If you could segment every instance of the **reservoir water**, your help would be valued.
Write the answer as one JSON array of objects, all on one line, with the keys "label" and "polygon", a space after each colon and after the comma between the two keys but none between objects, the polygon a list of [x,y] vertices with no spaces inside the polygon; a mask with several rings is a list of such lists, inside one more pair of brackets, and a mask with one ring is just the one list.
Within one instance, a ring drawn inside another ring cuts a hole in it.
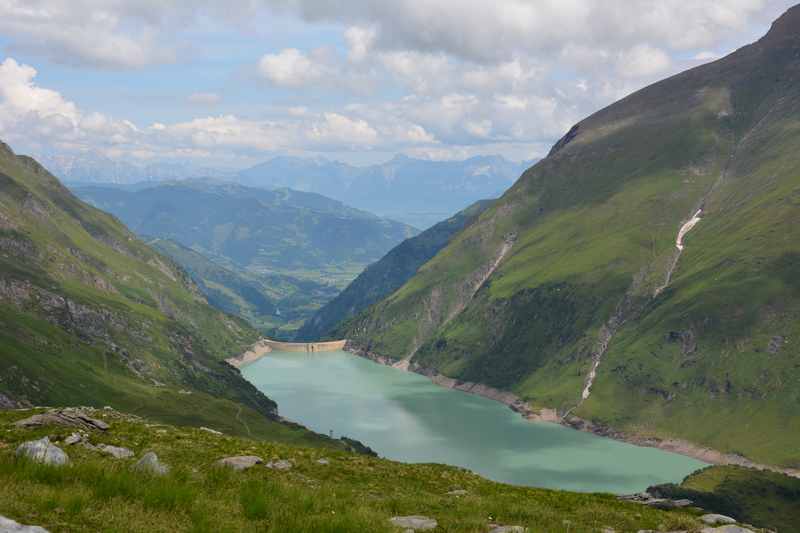
[{"label": "reservoir water", "polygon": [[241,369],[243,375],[264,393],[278,402],[281,415],[321,433],[355,438],[370,446],[383,457],[404,462],[433,462],[465,467],[491,479],[514,484],[582,491],[629,493],[641,491],[651,484],[680,481],[689,473],[706,465],[694,459],[652,448],[639,447],[548,423],[527,421],[504,405],[481,397],[436,386],[423,376],[380,365],[344,352],[312,353],[273,353]]}]

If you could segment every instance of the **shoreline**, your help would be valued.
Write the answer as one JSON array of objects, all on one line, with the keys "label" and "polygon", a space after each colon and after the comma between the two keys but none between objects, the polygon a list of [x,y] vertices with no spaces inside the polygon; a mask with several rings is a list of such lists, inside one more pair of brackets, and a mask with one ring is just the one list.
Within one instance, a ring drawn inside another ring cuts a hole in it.
[{"label": "shoreline", "polygon": [[757,463],[742,456],[726,453],[676,438],[665,439],[632,434],[620,431],[588,421],[574,415],[562,418],[555,409],[548,408],[535,409],[515,394],[478,383],[466,382],[445,376],[433,369],[425,368],[406,361],[396,360],[367,350],[347,340],[342,350],[383,365],[425,376],[435,384],[443,387],[481,396],[504,404],[527,420],[556,423],[566,427],[638,446],[655,448],[685,456],[713,465],[732,465],[784,474],[796,478],[800,478],[800,470],[779,467]]},{"label": "shoreline", "polygon": [[278,351],[298,353],[312,353],[327,352],[343,350],[346,344],[346,340],[302,343],[293,343],[278,341],[266,338],[262,338],[251,346],[248,350],[239,355],[225,359],[225,362],[237,369],[239,369],[256,361],[274,351]]}]

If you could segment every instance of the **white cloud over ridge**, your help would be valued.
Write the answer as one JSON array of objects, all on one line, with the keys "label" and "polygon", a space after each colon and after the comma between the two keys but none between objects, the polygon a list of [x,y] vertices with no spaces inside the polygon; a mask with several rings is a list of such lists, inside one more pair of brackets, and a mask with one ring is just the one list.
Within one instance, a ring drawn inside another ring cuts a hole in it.
[{"label": "white cloud over ridge", "polygon": [[575,122],[599,108],[651,82],[698,63],[718,58],[717,51],[729,49],[731,40],[780,13],[790,0],[628,0],[620,3],[597,0],[408,0],[389,2],[367,0],[247,0],[238,3],[207,0],[0,0],[0,31],[13,58],[15,50],[43,60],[34,64],[41,70],[49,62],[99,70],[145,69],[166,63],[192,62],[191,40],[205,27],[237,32],[277,13],[338,29],[340,41],[306,46],[302,41],[259,51],[248,66],[266,92],[279,88],[283,101],[248,114],[214,92],[180,93],[177,98],[189,108],[192,117],[136,126],[137,116],[112,117],[80,108],[59,93],[35,84],[36,70],[7,58],[0,67],[0,136],[20,142],[138,157],[261,157],[268,153],[401,151],[426,157],[447,158],[495,151],[525,159],[544,154],[551,143]]},{"label": "white cloud over ridge", "polygon": [[[318,113],[305,109],[289,108],[283,117],[275,119],[251,119],[230,114],[202,117],[170,124],[158,122],[141,129],[128,120],[116,119],[100,113],[83,110],[56,91],[38,86],[35,81],[37,70],[8,57],[0,65],[0,135],[3,139],[37,149],[48,147],[76,151],[96,151],[108,156],[126,155],[141,158],[176,157],[212,157],[215,151],[239,151],[252,154],[283,151],[294,152],[305,150],[321,151],[355,149],[368,150],[380,144],[400,149],[420,143],[436,143],[435,138],[422,127],[399,118],[392,118],[392,122],[376,125],[357,115],[330,112]],[[202,93],[199,101],[217,100]]]},{"label": "white cloud over ridge", "polygon": [[766,0],[726,0],[686,2],[682,0],[629,0],[625,2],[609,2],[602,0],[507,0],[492,2],[481,0],[406,0],[402,2],[375,2],[371,0],[274,0],[266,2],[277,8],[296,13],[310,21],[330,21],[371,27],[375,30],[374,45],[383,49],[441,52],[463,59],[480,62],[506,61],[523,53],[559,52],[567,44],[592,47],[623,49],[648,41],[673,49],[688,49],[707,46],[732,33],[743,30],[754,16],[770,4],[789,5],[789,2],[770,2]]}]

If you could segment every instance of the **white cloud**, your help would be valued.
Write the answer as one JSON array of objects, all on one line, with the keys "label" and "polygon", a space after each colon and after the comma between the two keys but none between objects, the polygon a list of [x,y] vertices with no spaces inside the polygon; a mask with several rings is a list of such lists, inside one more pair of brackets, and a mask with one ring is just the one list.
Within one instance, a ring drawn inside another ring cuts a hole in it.
[{"label": "white cloud", "polygon": [[492,130],[492,124],[491,120],[486,119],[479,121],[470,121],[465,124],[465,130],[476,137],[483,138],[488,138]]},{"label": "white cloud", "polygon": [[193,104],[204,105],[215,105],[221,102],[221,97],[219,94],[210,92],[197,92],[192,94],[188,96],[188,101]]},{"label": "white cloud", "polygon": [[175,61],[175,51],[163,47],[158,41],[160,29],[146,14],[146,8],[136,9],[118,1],[107,2],[99,0],[0,0],[0,33],[10,41],[11,50],[20,50],[39,54],[56,62],[76,65],[85,64],[103,68],[139,68],[149,64]]},{"label": "white cloud", "polygon": [[352,26],[345,31],[344,36],[349,48],[348,57],[350,61],[358,63],[364,60],[368,55],[374,43],[376,36],[376,30],[373,28],[367,28],[356,26]]},{"label": "white cloud", "polygon": [[716,60],[722,57],[719,53],[711,51],[703,51],[696,53],[693,57],[694,60],[703,62],[712,61]]},{"label": "white cloud", "polygon": [[623,51],[618,59],[617,70],[622,76],[629,78],[651,77],[656,75],[665,73],[671,67],[671,60],[667,53],[662,50],[646,44],[639,44],[627,50]]},{"label": "white cloud", "polygon": [[288,87],[300,87],[318,82],[326,75],[327,67],[321,63],[313,60],[298,49],[290,48],[275,54],[265,54],[259,62],[258,68],[260,73],[263,77],[277,86]]},{"label": "white cloud", "polygon": [[[198,39],[206,30],[216,37],[245,29],[256,40],[275,23],[275,11],[306,20],[293,47],[259,50],[264,56],[248,60],[259,77],[275,87],[301,90],[279,92],[278,104],[243,106],[213,93],[187,95],[184,118],[172,123],[163,120],[140,130],[133,123],[80,109],[57,92],[35,85],[35,69],[14,63],[0,72],[0,134],[66,146],[151,157],[168,153],[191,157],[211,157],[215,154],[316,150],[402,150],[419,154],[474,154],[493,149],[507,153],[541,153],[573,123],[603,106],[662,77],[716,57],[708,50],[725,50],[746,41],[791,0],[629,0],[620,3],[597,0],[503,0],[405,0],[396,3],[367,0],[247,0],[241,3],[209,0],[0,0],[0,33],[11,50],[23,50],[60,63],[105,68],[141,68],[165,62],[189,61],[215,51],[220,39]],[[321,46],[316,36],[309,38],[316,22],[326,22],[322,37],[338,31],[341,38]],[[211,117],[201,106],[217,105]]]},{"label": "white cloud", "polygon": [[35,82],[36,70],[7,57],[0,65],[0,135],[5,140],[38,151],[45,148],[83,152],[91,150],[109,156],[143,158],[172,157],[206,158],[231,153],[256,157],[258,153],[312,151],[370,150],[381,144],[398,148],[424,143],[435,143],[435,137],[419,125],[384,115],[373,117],[381,123],[373,124],[370,119],[357,113],[317,112],[302,107],[289,107],[275,110],[273,118],[250,118],[229,114],[201,117],[174,123],[155,122],[145,128],[139,128],[130,120],[114,118],[97,112],[84,111],[56,91],[38,86]]},{"label": "white cloud", "polygon": [[369,123],[361,119],[355,119],[336,113],[324,113],[322,121],[315,122],[307,133],[307,137],[314,142],[324,145],[328,144],[367,147],[376,144],[379,138],[379,134]]},{"label": "white cloud", "polygon": [[0,66],[0,94],[2,101],[3,123],[8,127],[11,117],[21,117],[25,115],[33,115],[43,120],[57,118],[75,125],[80,117],[75,105],[65,100],[58,92],[39,87],[34,82],[37,72],[33,67],[26,65],[21,65],[12,58],[7,58]]},{"label": "white cloud", "polygon": [[[768,0],[725,0],[686,2],[682,0],[629,0],[625,2],[609,2],[602,0],[544,0],[537,2],[526,0],[506,0],[498,3],[481,0],[406,0],[402,2],[375,2],[371,0],[343,0],[324,2],[313,0],[271,0],[271,5],[296,13],[310,21],[331,21],[375,28],[374,47],[386,50],[438,52],[477,62],[508,61],[521,54],[541,54],[564,49],[567,45],[624,50],[643,42],[674,49],[687,49],[706,46],[743,28],[768,5]],[[774,1],[769,4],[779,11],[789,1]]]}]

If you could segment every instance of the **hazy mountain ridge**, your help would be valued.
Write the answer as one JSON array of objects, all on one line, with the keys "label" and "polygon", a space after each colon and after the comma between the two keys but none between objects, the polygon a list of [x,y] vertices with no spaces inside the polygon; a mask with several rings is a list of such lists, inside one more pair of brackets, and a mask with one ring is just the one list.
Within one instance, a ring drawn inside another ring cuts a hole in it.
[{"label": "hazy mountain ridge", "polygon": [[269,188],[284,187],[319,193],[342,201],[350,205],[405,222],[420,228],[425,228],[449,217],[477,201],[497,197],[505,191],[532,162],[515,163],[498,156],[480,156],[461,161],[433,161],[416,159],[400,155],[383,164],[357,167],[327,160],[280,157],[238,173],[237,181],[250,185]]},{"label": "hazy mountain ridge", "polygon": [[235,171],[219,168],[201,166],[177,162],[162,162],[137,165],[126,161],[109,158],[96,153],[74,154],[47,153],[36,155],[37,160],[65,182],[86,184],[99,183],[134,184],[144,182],[154,182],[179,179],[186,179],[207,177],[224,178],[235,175]]},{"label": "hazy mountain ridge", "polygon": [[[800,7],[793,8],[775,23],[767,36],[721,60],[688,71],[637,92],[578,123],[547,157],[525,173],[501,199],[455,238],[400,289],[348,323],[344,332],[364,349],[399,359],[410,358],[413,367],[432,368],[450,377],[511,390],[535,406],[553,408],[577,426],[589,418],[600,431],[608,427],[654,438],[678,437],[757,460],[790,467],[800,465],[800,454],[792,444],[800,433],[800,413],[797,408],[798,348],[790,340],[800,335],[800,246],[795,221],[800,220]],[[679,229],[699,211],[700,222],[685,236],[682,252],[675,247]]]},{"label": "hazy mountain ridge", "polygon": [[500,196],[534,161],[512,162],[500,156],[478,156],[460,161],[438,161],[418,159],[400,155],[384,163],[364,166],[356,166],[323,158],[309,158],[280,156],[241,171],[175,163],[153,163],[139,166],[93,154],[78,155],[48,154],[39,158],[43,164],[70,185],[75,186],[110,183],[141,187],[156,182],[205,178],[235,182],[246,186],[273,189],[285,188],[316,193],[341,201],[345,204],[424,229],[449,217],[477,201]]}]

